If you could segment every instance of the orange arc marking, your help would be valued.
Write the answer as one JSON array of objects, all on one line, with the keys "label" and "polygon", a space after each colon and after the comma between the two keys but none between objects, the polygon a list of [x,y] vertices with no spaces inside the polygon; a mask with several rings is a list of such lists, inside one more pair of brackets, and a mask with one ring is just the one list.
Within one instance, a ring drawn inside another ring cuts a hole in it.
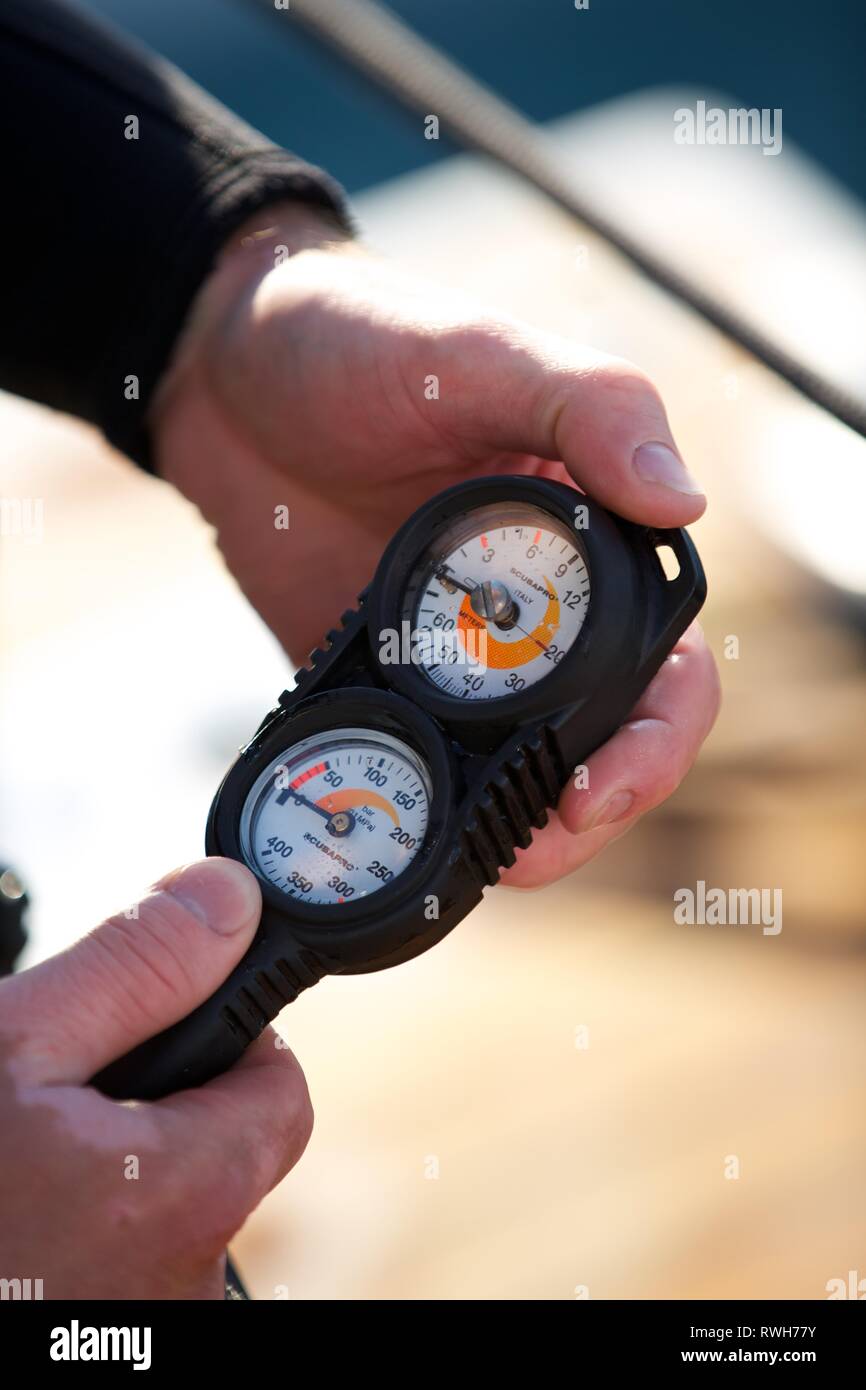
[{"label": "orange arc marking", "polygon": [[[476,616],[471,607],[471,598],[468,594],[463,600],[457,620],[457,629],[465,648],[489,669],[508,669],[525,665],[539,655],[543,647],[549,645],[558,629],[560,618],[560,607],[558,598],[549,599],[544,616],[530,634],[515,642],[507,642],[497,639],[483,621]],[[487,628],[486,643],[479,641],[477,633]],[[543,576],[546,587],[555,594],[553,587],[547,577]],[[469,633],[474,634],[466,641]]]},{"label": "orange arc marking", "polygon": [[398,815],[393,805],[378,793],[358,788],[349,788],[331,792],[315,802],[318,807],[332,814],[364,805],[370,805],[381,809],[390,816],[395,825],[399,825]]}]

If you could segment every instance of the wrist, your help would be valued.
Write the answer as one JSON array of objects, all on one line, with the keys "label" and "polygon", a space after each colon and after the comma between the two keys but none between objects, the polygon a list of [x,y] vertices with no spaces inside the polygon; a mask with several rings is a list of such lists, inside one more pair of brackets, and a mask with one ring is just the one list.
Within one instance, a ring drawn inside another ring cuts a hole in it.
[{"label": "wrist", "polygon": [[287,201],[260,208],[238,227],[225,244],[216,261],[215,271],[244,266],[250,267],[263,263],[272,265],[308,249],[333,249],[349,247],[354,244],[349,233],[334,212],[323,206]]},{"label": "wrist", "polygon": [[[186,480],[174,476],[162,465],[160,445],[163,424],[178,398],[195,380],[208,344],[233,313],[235,306],[268,274],[287,261],[306,252],[357,252],[359,248],[338,218],[325,207],[288,201],[264,206],[245,220],[226,241],[191,305],[169,361],[156,388],[148,415],[158,473],[179,486],[189,496]],[[185,467],[195,469],[195,462],[188,460]]]}]

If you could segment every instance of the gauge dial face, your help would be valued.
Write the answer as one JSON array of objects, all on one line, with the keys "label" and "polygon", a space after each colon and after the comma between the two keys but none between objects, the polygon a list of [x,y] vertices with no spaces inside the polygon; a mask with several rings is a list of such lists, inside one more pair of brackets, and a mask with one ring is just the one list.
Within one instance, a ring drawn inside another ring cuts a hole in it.
[{"label": "gauge dial face", "polygon": [[405,744],[388,734],[367,729],[328,730],[292,745],[260,775],[247,796],[240,823],[241,847],[248,866],[260,877],[290,897],[306,903],[334,905],[359,901],[387,886],[408,867],[425,841],[432,792],[428,769],[421,758]]},{"label": "gauge dial face", "polygon": [[502,503],[468,511],[438,533],[410,579],[404,602],[404,615],[411,623],[416,663],[443,692],[456,698],[479,700],[516,695],[549,674],[572,647],[585,620],[590,597],[590,576],[577,532],[556,516],[532,505]]}]

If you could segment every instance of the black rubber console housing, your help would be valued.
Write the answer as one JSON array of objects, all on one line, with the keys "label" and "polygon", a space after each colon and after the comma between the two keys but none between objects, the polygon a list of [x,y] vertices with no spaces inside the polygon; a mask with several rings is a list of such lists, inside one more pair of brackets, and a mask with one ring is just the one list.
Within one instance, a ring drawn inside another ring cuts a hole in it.
[{"label": "black rubber console housing", "polygon": [[[337,727],[370,727],[390,732],[416,751],[428,765],[433,792],[424,844],[404,872],[366,899],[333,906],[300,903],[261,879],[263,908],[259,930],[245,957],[215,994],[186,1018],[105,1069],[92,1082],[111,1097],[149,1099],[202,1083],[227,1069],[286,1004],[327,975],[376,971],[401,963],[432,947],[467,916],[548,816],[574,771],[619,727],[705,600],[706,583],[698,555],[686,531],[651,529],[622,520],[570,486],[530,477],[502,476],[461,484],[438,496],[415,513],[392,540],[357,608],[347,612],[245,746],[215,795],[206,830],[206,853],[244,860],[239,838],[241,808],[261,769],[303,737]],[[430,538],[457,515],[496,503],[531,503],[572,527],[589,572],[591,589],[585,620],[574,643],[549,673],[523,692],[494,699],[462,700],[441,692],[415,663],[381,664],[381,633],[401,626],[407,582]],[[657,551],[669,546],[680,570],[668,580]]]}]

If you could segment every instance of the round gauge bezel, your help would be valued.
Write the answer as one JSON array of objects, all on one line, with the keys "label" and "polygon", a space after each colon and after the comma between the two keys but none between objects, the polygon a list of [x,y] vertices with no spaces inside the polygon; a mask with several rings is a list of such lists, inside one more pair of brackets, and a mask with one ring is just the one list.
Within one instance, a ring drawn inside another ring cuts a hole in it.
[{"label": "round gauge bezel", "polygon": [[[388,752],[406,760],[413,768],[413,775],[423,787],[425,827],[422,842],[426,837],[426,826],[432,801],[432,788],[426,760],[406,741],[383,729],[355,728],[341,724],[337,730],[323,730],[295,741],[264,764],[242,803],[238,836],[245,863],[252,869],[254,859],[258,866],[253,870],[260,879],[268,881],[256,856],[254,827],[263,807],[263,799],[272,781],[274,770],[284,767],[289,758],[294,761],[303,753],[304,760],[335,735],[356,742],[360,739],[376,743],[380,750],[387,748]],[[398,874],[391,875],[394,880],[407,872],[418,852],[419,847],[405,861]],[[304,905],[326,905],[313,899],[299,898]],[[383,887],[377,886],[363,896],[368,898],[381,892]],[[347,900],[352,902],[354,891]],[[346,906],[346,902],[332,905]]]},{"label": "round gauge bezel", "polygon": [[[390,543],[377,570],[367,598],[367,628],[372,661],[388,684],[446,724],[457,722],[467,727],[534,719],[573,703],[589,692],[613,653],[633,637],[639,596],[632,553],[618,528],[604,510],[575,488],[532,476],[511,475],[480,479],[455,486],[415,513]],[[419,559],[435,542],[435,535],[453,523],[455,517],[496,503],[522,503],[542,509],[572,530],[589,572],[590,591],[585,619],[570,649],[553,669],[523,691],[479,699],[459,698],[442,691],[419,667],[411,664],[383,664],[380,655],[384,632],[402,632],[407,587],[417,568]],[[575,506],[587,508],[588,526],[574,528]]]},{"label": "round gauge bezel", "polygon": [[[312,948],[333,945],[333,933],[351,934],[354,927],[376,939],[376,923],[407,899],[434,871],[439,855],[447,851],[445,829],[455,798],[456,773],[448,742],[434,723],[400,696],[386,691],[362,688],[329,691],[313,696],[266,727],[229,771],[217,795],[208,825],[207,852],[237,859],[254,872],[265,903],[276,909],[297,937]],[[308,737],[344,729],[385,732],[409,746],[426,766],[431,789],[426,834],[411,863],[390,883],[355,901],[341,904],[316,904],[291,898],[262,876],[246,856],[241,841],[241,822],[247,800],[263,771],[277,758]]]}]

